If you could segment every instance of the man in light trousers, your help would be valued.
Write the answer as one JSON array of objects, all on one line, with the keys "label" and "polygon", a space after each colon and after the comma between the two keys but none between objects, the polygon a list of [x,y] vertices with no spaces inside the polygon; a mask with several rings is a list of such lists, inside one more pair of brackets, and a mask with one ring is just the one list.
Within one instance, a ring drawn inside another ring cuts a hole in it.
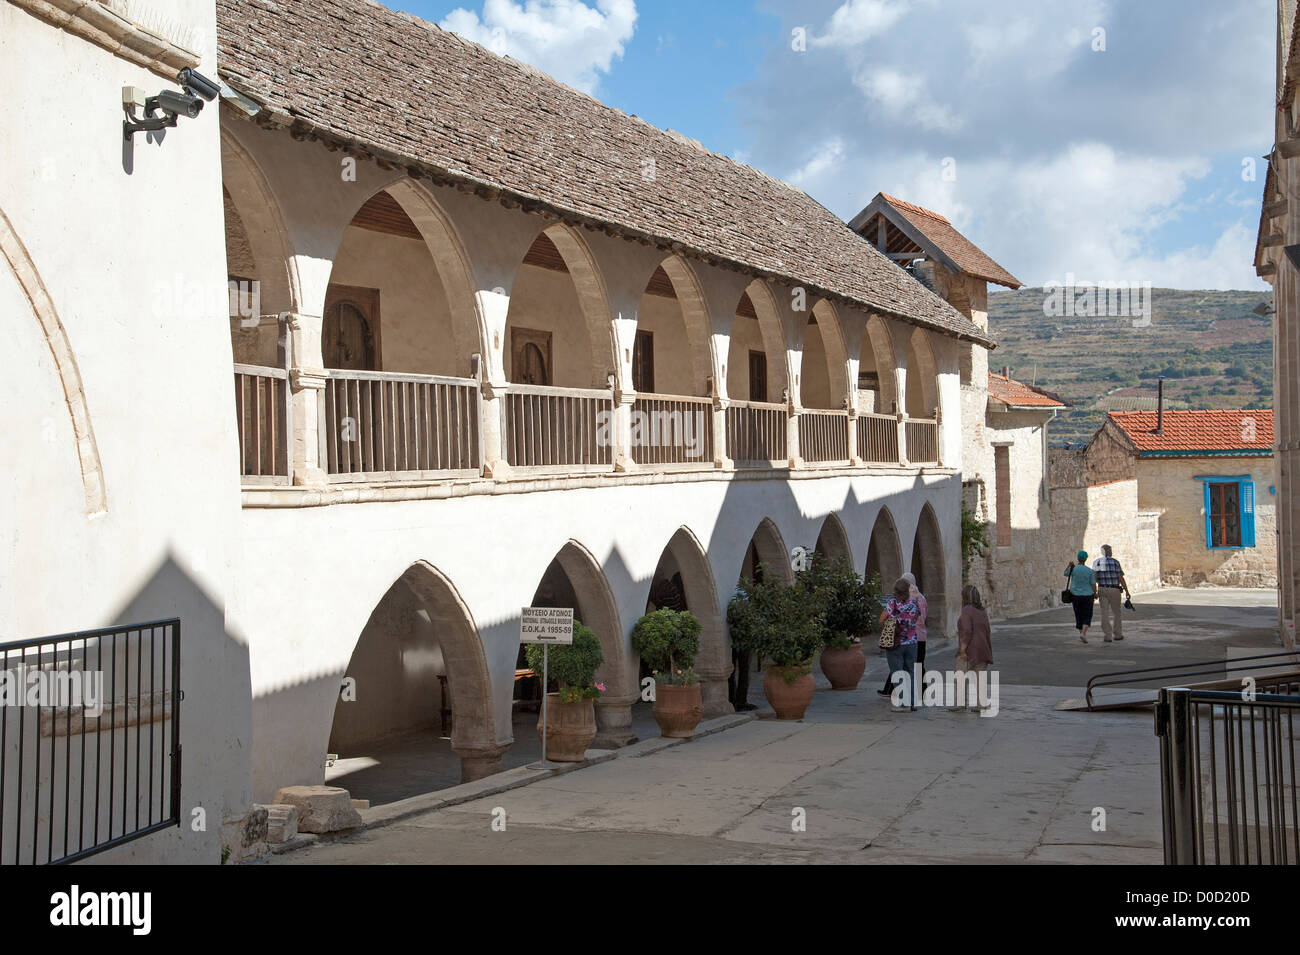
[{"label": "man in light trousers", "polygon": [[1102,546],[1102,555],[1095,560],[1092,567],[1098,587],[1098,593],[1104,642],[1118,641],[1123,639],[1122,626],[1122,615],[1123,601],[1130,596],[1127,585],[1120,562],[1113,557],[1111,545],[1107,544]]}]

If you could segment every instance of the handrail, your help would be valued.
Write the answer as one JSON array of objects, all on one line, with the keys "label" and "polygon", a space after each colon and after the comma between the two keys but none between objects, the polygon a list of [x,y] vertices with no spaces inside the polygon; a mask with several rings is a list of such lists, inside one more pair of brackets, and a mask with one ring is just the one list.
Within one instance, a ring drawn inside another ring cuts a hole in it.
[{"label": "handrail", "polygon": [[401,373],[346,369],[326,369],[326,378],[345,380],[406,382],[463,386],[475,386],[479,384],[478,379],[410,373]]},{"label": "handrail", "polygon": [[[1174,677],[1211,675],[1258,668],[1254,666],[1229,666],[1249,661],[1287,657],[1292,664],[1297,662],[1295,651],[1281,651],[1243,657],[1195,662],[1099,673],[1090,678],[1087,685],[1085,699],[1088,709],[1092,710],[1092,694],[1095,687],[1111,686],[1164,680]],[[1107,677],[1127,677],[1140,674],[1154,674],[1134,679],[1102,680]],[[1266,676],[1288,676],[1287,672],[1264,675]],[[1197,669],[1203,667],[1211,668],[1207,670]]]},{"label": "handrail", "polygon": [[587,398],[611,398],[613,393],[611,389],[591,389],[520,384],[511,382],[504,386],[501,390],[508,394]]},{"label": "handrail", "polygon": [[727,408],[748,408],[762,410],[780,411],[784,412],[787,408],[786,403],[779,403],[750,401],[731,399],[727,399]]},{"label": "handrail", "polygon": [[[638,400],[657,401],[673,401],[708,405],[712,405],[713,399],[707,396],[691,396],[649,392],[636,392],[634,397]],[[600,392],[601,395],[609,392]]]},{"label": "handrail", "polygon": [[233,363],[234,373],[285,380],[289,377],[287,369],[267,366]]}]

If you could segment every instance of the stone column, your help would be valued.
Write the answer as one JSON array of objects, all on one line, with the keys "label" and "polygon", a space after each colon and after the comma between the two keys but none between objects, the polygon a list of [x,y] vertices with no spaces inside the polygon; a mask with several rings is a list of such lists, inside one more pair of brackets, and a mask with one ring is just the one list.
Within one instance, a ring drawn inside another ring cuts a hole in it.
[{"label": "stone column", "polygon": [[618,473],[625,473],[638,470],[632,452],[631,413],[636,397],[636,392],[620,388],[616,377],[611,375],[607,381],[612,392],[615,418],[614,436],[615,440],[613,459],[613,470]]},{"label": "stone column", "polygon": [[899,464],[905,467],[910,466],[907,449],[906,426],[905,428],[906,414],[901,408],[896,413],[896,422]]},{"label": "stone column", "polygon": [[509,746],[505,744],[457,746],[453,743],[453,750],[461,759],[461,783],[474,781],[501,772],[503,768],[502,758]]},{"label": "stone column", "polygon": [[708,380],[709,393],[712,398],[712,410],[711,421],[713,445],[713,465],[716,470],[733,470],[736,464],[727,454],[727,429],[726,422],[729,399],[720,393],[716,379],[711,375]]},{"label": "stone column", "polygon": [[635,696],[616,697],[609,693],[605,693],[595,702],[595,713],[597,728],[597,734],[592,745],[596,748],[620,748],[637,741],[637,737],[632,729],[631,706],[639,698]]},{"label": "stone column", "polygon": [[703,707],[703,719],[711,719],[732,714],[736,711],[729,698],[728,679],[734,667],[729,665],[723,669],[697,665],[696,670],[700,677],[700,684]]},{"label": "stone column", "polygon": [[292,428],[290,455],[293,485],[319,487],[328,484],[321,462],[322,427],[321,412],[326,381],[321,345],[322,317],[287,311],[282,317],[288,326],[289,352],[289,379]]},{"label": "stone column", "polygon": [[797,399],[788,389],[782,397],[787,409],[787,450],[788,466],[794,470],[805,466],[801,453],[799,438],[799,418],[803,410],[799,404]]}]

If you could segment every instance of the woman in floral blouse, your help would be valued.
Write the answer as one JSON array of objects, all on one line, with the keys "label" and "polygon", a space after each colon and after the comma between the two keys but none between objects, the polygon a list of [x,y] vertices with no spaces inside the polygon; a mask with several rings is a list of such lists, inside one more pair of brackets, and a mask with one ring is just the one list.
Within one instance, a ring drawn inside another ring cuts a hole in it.
[{"label": "woman in floral blouse", "polygon": [[[891,617],[896,623],[895,647],[885,652],[890,669],[891,680],[896,687],[904,680],[902,693],[910,695],[910,710],[916,712],[917,694],[914,677],[918,646],[918,630],[917,625],[921,612],[916,600],[910,595],[911,585],[906,579],[898,579],[893,588],[893,593],[880,616],[881,626]],[[894,676],[901,671],[902,677]]]}]

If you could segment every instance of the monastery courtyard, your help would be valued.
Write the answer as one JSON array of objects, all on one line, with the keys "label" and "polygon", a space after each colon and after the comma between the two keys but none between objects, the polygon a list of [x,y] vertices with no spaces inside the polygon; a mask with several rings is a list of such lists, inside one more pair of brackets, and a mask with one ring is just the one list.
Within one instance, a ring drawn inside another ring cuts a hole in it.
[{"label": "monastery courtyard", "polygon": [[[1081,697],[1088,677],[1100,672],[1209,660],[1278,649],[1274,590],[1167,589],[1135,596],[1136,611],[1125,615],[1125,641],[1103,644],[1099,618],[1086,646],[1078,641],[1068,606],[994,624],[994,653],[1000,676],[999,711],[992,717],[931,707],[896,714],[877,692],[883,681],[885,662],[874,654],[857,691],[834,693],[818,671],[818,691],[804,721],[780,723],[762,709],[702,724],[695,740],[674,745],[656,737],[603,755],[601,761],[552,776],[521,766],[485,780],[374,807],[365,814],[370,830],[273,857],[274,864],[587,862],[592,863],[1023,862],[1157,864],[1163,860],[1157,746],[1151,709],[1087,713],[1055,710],[1062,700]],[[950,669],[955,641],[930,640],[928,665]],[[1097,806],[1105,811],[1105,831],[1093,831]],[[761,679],[754,679],[750,699],[762,704]]]}]

